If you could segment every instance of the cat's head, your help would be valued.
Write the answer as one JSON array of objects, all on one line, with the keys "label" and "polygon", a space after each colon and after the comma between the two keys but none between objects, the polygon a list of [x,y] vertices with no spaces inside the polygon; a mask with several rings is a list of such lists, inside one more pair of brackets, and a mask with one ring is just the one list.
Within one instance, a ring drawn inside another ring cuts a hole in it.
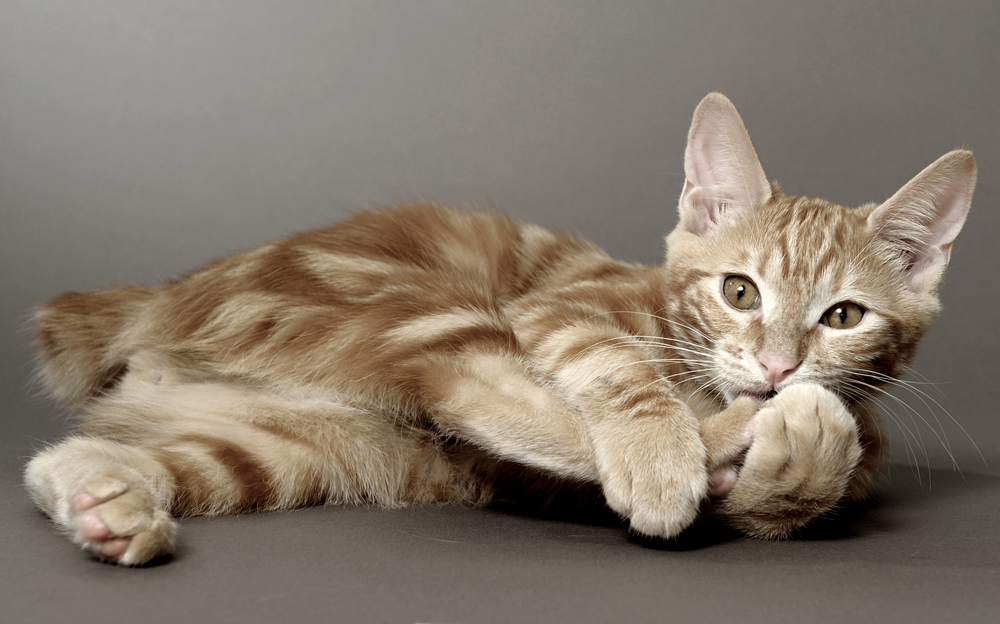
[{"label": "cat's head", "polygon": [[934,162],[885,202],[851,209],[820,199],[787,195],[767,180],[745,128],[732,102],[716,92],[702,100],[694,115],[685,156],[686,183],[680,198],[680,223],[667,239],[666,303],[675,334],[690,342],[689,370],[703,369],[713,388],[730,401],[742,393],[762,398],[793,383],[816,382],[844,395],[865,394],[865,387],[899,375],[939,307],[937,289],[971,202],[977,169],[971,151],[955,149]]}]

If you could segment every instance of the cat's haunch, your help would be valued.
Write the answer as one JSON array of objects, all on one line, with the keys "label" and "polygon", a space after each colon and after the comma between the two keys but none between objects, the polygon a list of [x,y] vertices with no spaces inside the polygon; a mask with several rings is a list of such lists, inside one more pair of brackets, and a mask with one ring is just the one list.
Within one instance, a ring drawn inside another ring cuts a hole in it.
[{"label": "cat's haunch", "polygon": [[279,509],[322,503],[374,503],[390,507],[429,501],[489,502],[500,484],[520,481],[524,493],[590,482],[638,534],[675,537],[705,511],[758,538],[785,537],[843,500],[868,497],[887,445],[873,407],[878,388],[899,374],[939,307],[936,290],[971,202],[977,167],[969,150],[954,150],[933,163],[884,203],[850,209],[819,199],[787,195],[766,177],[735,106],[722,94],[710,93],[697,107],[688,138],[679,225],[667,238],[666,261],[655,268],[617,262],[588,241],[490,214],[426,204],[391,206],[223,259],[161,287],[126,285],[90,293],[67,293],[47,303],[34,316],[42,380],[53,395],[83,412],[79,432],[39,453],[26,467],[25,480],[32,498],[72,540],[107,560],[133,566],[172,551],[178,516]]}]

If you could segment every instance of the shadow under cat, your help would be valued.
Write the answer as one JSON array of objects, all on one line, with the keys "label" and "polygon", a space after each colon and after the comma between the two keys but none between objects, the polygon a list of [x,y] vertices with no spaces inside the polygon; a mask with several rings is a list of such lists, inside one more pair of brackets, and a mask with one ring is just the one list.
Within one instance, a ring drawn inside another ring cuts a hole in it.
[{"label": "shadow under cat", "polygon": [[[860,560],[963,567],[996,567],[995,553],[1000,552],[1000,537],[993,528],[996,510],[1000,508],[1000,476],[971,472],[921,468],[921,476],[905,465],[892,464],[872,500],[857,504],[841,504],[786,539],[773,542],[748,538],[706,513],[694,524],[674,539],[664,540],[645,537],[628,532],[628,523],[605,506],[596,487],[585,484],[568,488],[549,498],[535,497],[515,503],[501,500],[490,505],[487,510],[519,518],[579,524],[619,531],[630,542],[645,548],[674,552],[712,551],[726,557],[735,548],[741,551],[752,549],[755,557],[783,559],[791,553],[780,545],[785,543],[836,549],[838,559],[853,555]],[[976,544],[969,544],[966,538],[971,533],[980,536]]]}]

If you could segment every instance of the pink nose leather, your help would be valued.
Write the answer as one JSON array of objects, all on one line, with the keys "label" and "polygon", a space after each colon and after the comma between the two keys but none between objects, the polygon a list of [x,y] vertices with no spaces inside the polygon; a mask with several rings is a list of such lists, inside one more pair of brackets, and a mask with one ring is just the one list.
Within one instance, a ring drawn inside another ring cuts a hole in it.
[{"label": "pink nose leather", "polygon": [[772,389],[792,374],[801,362],[800,360],[779,356],[774,356],[767,354],[759,354],[758,360],[764,369],[764,374],[766,381],[770,384]]}]

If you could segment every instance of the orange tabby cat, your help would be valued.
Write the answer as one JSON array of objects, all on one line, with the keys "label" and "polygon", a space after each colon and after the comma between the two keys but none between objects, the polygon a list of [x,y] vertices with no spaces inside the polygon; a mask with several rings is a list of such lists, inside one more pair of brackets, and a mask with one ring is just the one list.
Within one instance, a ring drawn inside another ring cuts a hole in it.
[{"label": "orange tabby cat", "polygon": [[850,209],[815,198],[789,196],[767,180],[737,111],[725,96],[713,92],[698,105],[689,134],[679,224],[668,237],[666,262],[654,268],[616,262],[589,242],[504,217],[423,204],[386,208],[224,259],[163,287],[126,285],[91,293],[68,293],[50,302],[35,315],[43,381],[57,398],[78,406],[85,414],[78,433],[38,454],[26,467],[26,483],[33,499],[72,540],[111,562],[138,565],[173,549],[177,516],[277,509],[320,503],[372,502],[389,507],[424,501],[489,501],[499,480],[528,473],[548,488],[579,481],[598,484],[606,502],[640,534],[670,538],[685,529],[708,504],[733,526],[759,537],[783,537],[846,498],[866,498],[886,447],[870,404],[874,388],[901,371],[938,308],[936,289],[971,201],[977,171],[971,152],[956,149],[937,160],[883,204]]}]

